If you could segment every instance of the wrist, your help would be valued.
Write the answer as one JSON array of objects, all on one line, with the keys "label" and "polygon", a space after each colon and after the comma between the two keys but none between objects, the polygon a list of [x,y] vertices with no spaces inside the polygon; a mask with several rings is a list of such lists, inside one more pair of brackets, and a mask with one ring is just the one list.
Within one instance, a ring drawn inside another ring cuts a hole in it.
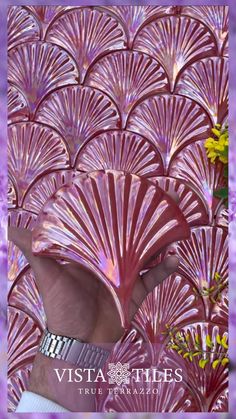
[{"label": "wrist", "polygon": [[111,349],[111,345],[107,344],[100,345],[96,345],[92,343],[87,343],[77,339],[53,333],[53,332],[46,329],[44,333],[39,347],[39,351],[46,356],[51,358],[65,361],[73,365],[78,366],[85,368],[90,368],[99,369],[103,367],[109,355]]},{"label": "wrist", "polygon": [[83,342],[67,336],[58,335],[46,329],[41,341],[33,366],[30,382],[29,390],[55,402],[67,409],[73,411],[95,411],[95,398],[97,383],[94,379],[96,375],[104,365],[109,355],[110,351],[112,345],[104,344],[101,346]]}]

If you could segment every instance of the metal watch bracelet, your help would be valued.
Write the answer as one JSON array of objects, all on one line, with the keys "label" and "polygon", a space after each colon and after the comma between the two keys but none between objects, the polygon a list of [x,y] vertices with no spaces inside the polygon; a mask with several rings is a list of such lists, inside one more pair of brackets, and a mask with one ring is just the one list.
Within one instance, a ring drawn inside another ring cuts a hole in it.
[{"label": "metal watch bracelet", "polygon": [[39,346],[39,351],[46,356],[51,358],[63,360],[68,362],[79,367],[85,368],[96,369],[102,368],[106,361],[108,357],[110,352],[102,348],[95,345],[89,343],[85,343],[77,339],[72,338],[58,335],[51,333],[47,328],[44,333],[43,337]]}]

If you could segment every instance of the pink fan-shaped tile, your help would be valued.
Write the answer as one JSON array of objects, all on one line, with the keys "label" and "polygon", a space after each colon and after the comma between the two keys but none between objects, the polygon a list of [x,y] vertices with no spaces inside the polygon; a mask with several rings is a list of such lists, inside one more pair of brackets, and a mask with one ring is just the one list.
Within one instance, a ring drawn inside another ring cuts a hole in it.
[{"label": "pink fan-shaped tile", "polygon": [[28,364],[13,372],[8,378],[8,411],[10,412],[14,412],[20,400],[22,393],[28,389],[29,379],[32,366],[31,364]]},{"label": "pink fan-shaped tile", "polygon": [[165,176],[155,178],[159,187],[171,194],[177,194],[178,198],[178,205],[185,217],[189,225],[191,226],[208,224],[208,215],[204,203],[194,189],[191,188],[187,183],[177,179]]},{"label": "pink fan-shaped tile", "polygon": [[74,261],[92,271],[110,290],[116,303],[123,324],[127,329],[129,325],[128,314],[131,293],[139,272],[153,254],[174,240],[188,237],[189,229],[184,217],[176,204],[166,193],[144,178],[116,171],[98,171],[76,177],[70,185],[62,187],[55,194],[46,204],[38,220],[37,226],[33,232],[33,251],[38,254]]},{"label": "pink fan-shaped tile", "polygon": [[8,371],[9,375],[11,375],[13,371],[19,369],[22,365],[32,363],[35,356],[42,332],[39,327],[31,317],[23,311],[13,307],[9,306],[8,310]]},{"label": "pink fan-shaped tile", "polygon": [[14,184],[10,178],[8,178],[8,187],[7,196],[8,204],[8,208],[15,208],[17,205],[17,199],[16,188]]},{"label": "pink fan-shaped tile", "polygon": [[26,10],[27,9],[35,16],[41,27],[42,31],[42,39],[46,38],[45,37],[45,34],[47,29],[52,22],[64,12],[69,9],[71,9],[71,6],[55,6],[49,5],[51,6],[26,6]]},{"label": "pink fan-shaped tile", "polygon": [[44,311],[42,299],[39,293],[32,270],[28,269],[25,273],[20,275],[16,281],[12,286],[9,292],[8,299],[9,305],[18,309],[22,310],[32,318],[36,324],[40,325],[41,329],[44,330],[46,326],[46,316]]},{"label": "pink fan-shaped tile", "polygon": [[216,215],[215,224],[220,227],[227,229],[228,229],[229,223],[229,210],[223,205],[221,205]]},{"label": "pink fan-shaped tile", "polygon": [[[8,277],[9,281],[14,281],[25,269],[29,265],[25,257],[19,248],[10,241],[9,240],[8,247]],[[31,230],[35,224],[36,218],[35,214],[19,209],[17,210],[12,210],[8,212],[8,217],[9,225],[15,227],[25,228]]]},{"label": "pink fan-shaped tile", "polygon": [[86,79],[86,83],[93,87],[98,88],[110,95],[118,107],[122,117],[122,127],[124,128],[126,125],[127,118],[132,109],[139,100],[144,99],[146,95],[155,93],[166,92],[168,88],[168,82],[164,71],[160,64],[150,57],[140,52],[123,51],[110,54],[98,61],[94,66]]},{"label": "pink fan-shaped tile", "polygon": [[228,37],[223,45],[222,51],[222,55],[228,58],[229,56],[229,48]]},{"label": "pink fan-shaped tile", "polygon": [[138,366],[147,367],[150,365],[150,349],[149,344],[145,343],[143,338],[139,331],[132,327],[124,335],[114,346],[108,358],[105,366],[103,370],[106,373],[109,369],[109,363],[113,363],[122,362],[120,363],[128,362],[131,368],[138,368]]},{"label": "pink fan-shaped tile", "polygon": [[19,46],[13,49],[9,52],[8,69],[8,77],[10,82],[17,87],[26,98],[30,109],[30,114],[33,116],[36,109],[41,100],[52,90],[64,85],[75,84],[78,76],[78,73],[74,62],[70,56],[63,50],[58,47],[58,46],[43,42],[39,42],[35,43],[28,43]]},{"label": "pink fan-shaped tile", "polygon": [[164,382],[165,377],[164,373],[157,376],[158,380],[162,379],[163,381],[158,383],[151,381],[147,382],[145,372],[140,373],[140,379],[138,382],[133,376],[131,379],[130,384],[126,384],[122,386],[123,394],[119,387],[117,387],[117,393],[113,392],[104,400],[103,411],[111,413],[114,412],[131,412],[135,413],[146,412],[193,412],[198,411],[198,405],[192,394],[188,391],[187,386],[180,382]]},{"label": "pink fan-shaped tile", "polygon": [[42,208],[47,201],[56,191],[58,189],[63,185],[71,182],[71,181],[76,174],[79,173],[72,170],[59,170],[61,171],[52,172],[41,177],[39,179],[29,190],[25,198],[23,206],[26,210],[30,211],[36,214],[40,212]]},{"label": "pink fan-shaped tile", "polygon": [[72,55],[78,66],[80,77],[80,81],[82,84],[88,68],[102,55],[111,51],[122,49],[126,48],[126,37],[122,26],[117,19],[115,19],[107,14],[97,10],[88,8],[80,8],[64,14],[55,21],[48,32],[46,38],[47,41],[54,43],[64,48]]},{"label": "pink fan-shaped tile", "polygon": [[229,388],[227,388],[223,390],[220,395],[217,395],[214,400],[210,408],[210,411],[213,412],[217,413],[228,412],[229,410]]},{"label": "pink fan-shaped tile", "polygon": [[55,6],[51,5],[49,6],[26,6],[26,8],[32,12],[40,22],[42,22],[45,24],[49,24],[56,18],[61,14],[67,10],[71,8],[70,7],[60,6]]},{"label": "pink fan-shaped tile", "polygon": [[223,165],[221,162],[211,163],[206,154],[203,142],[199,141],[188,146],[181,151],[171,165],[169,172],[170,176],[184,181],[199,194],[205,205],[208,212],[210,222],[212,223],[214,218],[215,212],[218,208],[219,204],[218,198],[214,198],[213,194],[216,189],[225,185],[223,169]]},{"label": "pink fan-shaped tile", "polygon": [[204,308],[201,300],[196,298],[196,295],[194,294],[192,284],[185,277],[178,274],[174,274],[169,277],[157,287],[147,296],[137,313],[134,319],[134,326],[144,334],[145,340],[155,344],[163,342],[165,338],[164,332],[166,332],[166,326],[167,324],[172,327],[180,327],[185,324],[197,321],[204,311]]},{"label": "pink fan-shaped tile", "polygon": [[181,13],[192,17],[196,19],[201,21],[210,28],[215,37],[220,52],[223,45],[228,38],[229,8],[228,6],[184,6]]},{"label": "pink fan-shaped tile", "polygon": [[27,121],[29,118],[29,110],[27,102],[23,95],[13,86],[9,85],[8,90],[8,123],[12,123],[20,121]]},{"label": "pink fan-shaped tile", "polygon": [[[212,323],[196,322],[196,323],[184,326],[179,331],[184,338],[188,334],[188,339],[187,348],[192,349],[195,347],[194,343],[198,335],[200,350],[202,351],[203,355],[194,356],[191,362],[188,357],[184,359],[176,350],[170,350],[165,348],[161,356],[165,368],[182,368],[183,383],[188,385],[188,387],[198,401],[199,405],[197,411],[204,412],[210,412],[214,403],[214,400],[217,400],[219,396],[228,386],[228,366],[222,366],[221,363],[214,369],[211,364],[217,359],[223,359],[227,354],[227,350],[217,343],[216,337],[218,335],[227,337],[227,331],[225,326],[219,325]],[[199,366],[199,360],[202,358],[209,360],[204,369]],[[208,334],[212,342],[212,346],[210,349],[207,345],[207,336]]]},{"label": "pink fan-shaped tile", "polygon": [[140,51],[144,52],[155,58],[164,68],[168,75],[172,92],[174,89],[176,78],[182,69],[194,61],[207,56],[215,55],[216,51],[215,42],[214,38],[204,25],[198,21],[187,17],[171,16],[156,20],[145,26],[135,39],[134,45],[134,49]]},{"label": "pink fan-shaped tile", "polygon": [[143,137],[137,134],[131,133],[127,131],[108,131],[90,140],[79,152],[76,166],[79,170],[87,172],[105,169],[112,169],[119,170],[136,174],[140,176],[150,177],[159,175],[163,173],[162,162],[159,154],[151,143]]},{"label": "pink fan-shaped tile", "polygon": [[128,5],[126,6],[104,6],[100,9],[108,11],[112,15],[116,16],[121,22],[124,28],[127,35],[128,41],[128,47],[132,48],[133,41],[136,35],[141,28],[153,19],[173,13],[173,6],[140,6],[142,5],[134,6]]},{"label": "pink fan-shaped tile", "polygon": [[[109,363],[117,364],[119,361],[121,364],[128,363],[130,369],[135,368],[146,368],[150,367],[150,345],[144,342],[143,338],[137,330],[131,328],[124,336],[123,338],[119,340],[113,348],[111,352],[103,369],[103,373],[105,377],[109,371]],[[100,384],[101,390],[101,395],[97,394],[96,398],[97,406],[97,411],[104,411],[104,403],[108,396],[109,389],[115,389],[115,384],[111,384],[108,380],[105,382]]]},{"label": "pink fan-shaped tile", "polygon": [[39,40],[40,36],[40,31],[39,26],[36,19],[29,12],[23,8],[19,6],[10,6],[8,9],[7,23],[8,33],[8,48],[10,49],[15,47],[20,44],[27,42]]},{"label": "pink fan-shaped tile", "polygon": [[10,176],[17,188],[18,204],[21,205],[23,199],[30,185],[40,177],[43,173],[57,169],[69,167],[69,158],[66,146],[60,135],[51,129],[32,122],[24,122],[9,126],[8,133],[8,166]]},{"label": "pink fan-shaped tile", "polygon": [[227,58],[213,57],[203,59],[189,66],[182,74],[176,86],[176,93],[189,97],[199,103],[210,115],[213,123],[222,123],[228,112],[228,62]]},{"label": "pink fan-shaped tile", "polygon": [[97,133],[110,129],[118,128],[119,124],[119,115],[117,109],[108,96],[96,89],[88,87],[74,86],[70,86],[57,91],[41,104],[36,116],[37,121],[50,125],[55,129],[59,131],[68,144],[73,163],[73,165],[78,151],[83,143]]},{"label": "pink fan-shaped tile", "polygon": [[[214,304],[212,298],[218,301],[217,296],[219,299],[223,288],[227,286],[228,274],[228,243],[226,231],[224,229],[212,227],[199,227],[191,230],[191,238],[182,242],[176,244],[177,253],[181,258],[178,270],[180,273],[193,282],[196,290],[196,295],[202,296],[204,295],[205,315],[205,319],[210,319]],[[214,290],[207,295],[204,294],[205,289],[211,289],[214,285]],[[220,282],[215,280],[215,276],[216,272],[221,278]],[[222,284],[222,288],[218,288],[219,284]]]},{"label": "pink fan-shaped tile", "polygon": [[153,143],[160,153],[166,170],[167,170],[171,159],[184,147],[193,141],[206,139],[210,131],[210,119],[198,104],[189,99],[175,95],[157,95],[149,98],[139,104],[132,112],[128,120],[127,129],[143,135]]},{"label": "pink fan-shaped tile", "polygon": [[226,287],[222,292],[212,310],[211,317],[211,319],[214,323],[219,324],[226,325],[228,324],[229,314],[229,302],[228,291],[228,287]]}]

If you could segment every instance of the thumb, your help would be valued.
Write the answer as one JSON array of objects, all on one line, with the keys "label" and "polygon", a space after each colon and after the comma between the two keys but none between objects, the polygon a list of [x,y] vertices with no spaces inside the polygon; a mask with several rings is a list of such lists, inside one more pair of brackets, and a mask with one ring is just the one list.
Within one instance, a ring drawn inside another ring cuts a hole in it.
[{"label": "thumb", "polygon": [[156,286],[160,284],[169,276],[177,270],[179,264],[179,260],[177,256],[172,255],[167,257],[156,267],[155,267],[142,276],[142,279],[146,288],[149,294]]}]

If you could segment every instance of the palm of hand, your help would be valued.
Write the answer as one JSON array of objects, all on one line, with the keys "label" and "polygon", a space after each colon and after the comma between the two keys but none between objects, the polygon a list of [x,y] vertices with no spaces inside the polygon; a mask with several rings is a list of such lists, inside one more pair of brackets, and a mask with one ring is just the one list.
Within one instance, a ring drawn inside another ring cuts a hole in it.
[{"label": "palm of hand", "polygon": [[[58,274],[55,270],[55,261],[48,260],[47,265],[51,263],[54,270],[55,274],[50,277],[51,286],[49,288],[43,278],[38,278],[38,283],[41,284],[41,290],[44,296],[44,305],[48,322],[48,328],[53,332],[59,334],[72,336],[83,340],[87,342],[94,342],[98,343],[107,342],[115,342],[121,337],[123,333],[118,312],[111,294],[104,284],[103,284],[91,273],[72,263],[58,267]],[[131,321],[138,307],[148,293],[140,278],[137,280],[130,306],[130,319]],[[42,268],[44,265],[44,261],[41,257]]]},{"label": "palm of hand", "polygon": [[[73,264],[60,266],[60,274],[50,278],[51,287],[43,290],[41,285],[41,291],[44,296],[43,300],[48,324],[49,330],[58,334],[70,336],[89,342],[96,342],[98,343],[117,340],[122,334],[119,316],[114,304],[113,299],[106,287],[95,278],[94,275]],[[38,278],[38,283],[42,284],[41,278]],[[52,261],[53,265],[56,262]]]},{"label": "palm of hand", "polygon": [[[81,339],[87,342],[96,343],[108,343],[115,342],[123,335],[123,330],[121,326],[119,314],[112,296],[104,284],[103,284],[91,273],[73,263],[61,265],[53,259],[33,255],[31,241],[32,239],[30,231],[19,228],[11,227],[9,230],[9,240],[12,240],[22,251],[25,255],[34,272],[37,284],[42,297],[49,330],[54,333]],[[178,259],[174,256],[170,256],[155,268],[151,270],[141,278],[137,278],[133,291],[130,306],[130,311],[129,315],[131,320],[147,295],[150,292],[168,276],[175,271],[178,265]]]}]

